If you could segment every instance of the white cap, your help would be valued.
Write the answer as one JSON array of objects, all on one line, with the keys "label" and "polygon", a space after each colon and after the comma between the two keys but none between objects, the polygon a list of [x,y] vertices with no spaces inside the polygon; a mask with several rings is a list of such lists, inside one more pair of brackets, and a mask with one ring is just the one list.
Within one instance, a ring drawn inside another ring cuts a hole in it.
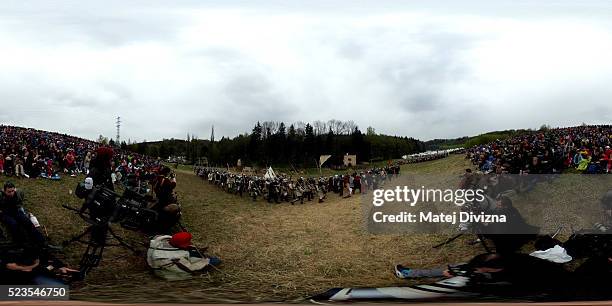
[{"label": "white cap", "polygon": [[85,177],[84,186],[85,184],[85,189],[90,190],[93,188],[93,178],[89,177],[87,177],[86,179]]}]

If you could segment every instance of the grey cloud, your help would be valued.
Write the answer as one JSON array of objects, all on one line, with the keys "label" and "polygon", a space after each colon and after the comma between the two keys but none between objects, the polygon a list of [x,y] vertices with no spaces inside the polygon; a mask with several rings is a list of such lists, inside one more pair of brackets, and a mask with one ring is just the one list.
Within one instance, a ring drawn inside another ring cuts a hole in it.
[{"label": "grey cloud", "polygon": [[144,41],[164,41],[173,39],[176,33],[173,31],[176,27],[167,25],[168,21],[140,19],[143,16],[134,15],[123,18],[99,17],[92,20],[88,18],[81,18],[73,20],[64,25],[69,27],[78,26],[80,35],[92,39],[105,45],[115,46]]},{"label": "grey cloud", "polygon": [[283,118],[289,113],[291,108],[286,101],[274,88],[270,81],[264,75],[258,74],[243,74],[229,80],[224,90],[225,94],[237,109],[234,110],[240,113],[247,114],[252,118],[260,118],[264,117],[273,118]]},{"label": "grey cloud", "polygon": [[215,47],[211,47],[198,50],[189,50],[189,52],[186,52],[185,55],[195,57],[201,57],[213,59],[219,62],[239,62],[244,60],[244,56],[240,51],[233,49],[229,48]]},{"label": "grey cloud", "polygon": [[110,92],[120,101],[126,101],[126,102],[131,100],[133,95],[132,94],[129,88],[121,84],[110,82],[104,82],[100,85],[107,91]]},{"label": "grey cloud", "polygon": [[96,100],[91,97],[80,97],[73,93],[69,92],[57,93],[54,97],[49,98],[48,103],[56,106],[57,107],[82,108],[89,108],[93,110],[99,109],[105,106],[101,101]]},{"label": "grey cloud", "polygon": [[354,60],[358,60],[362,58],[364,55],[365,49],[366,47],[359,43],[355,41],[347,41],[339,45],[338,52],[338,53],[341,57],[350,59]]},{"label": "grey cloud", "polygon": [[166,41],[174,38],[179,26],[184,23],[183,16],[172,11],[161,12],[145,5],[137,9],[128,7],[121,10],[114,10],[111,3],[107,6],[91,3],[80,2],[75,5],[71,5],[67,2],[54,2],[54,6],[44,3],[39,6],[8,8],[0,13],[5,27],[14,29],[32,37],[39,43],[54,45],[65,43],[92,43],[104,46],[117,46],[144,41]]},{"label": "grey cloud", "polygon": [[461,61],[457,55],[472,46],[476,38],[461,34],[425,28],[415,36],[414,42],[428,46],[432,50],[426,55],[418,57],[409,57],[389,58],[380,69],[380,78],[391,87],[391,91],[397,95],[397,102],[402,108],[415,113],[441,110],[446,108],[447,104],[452,102],[443,97],[446,87],[454,82],[468,78],[470,71],[469,64]]},{"label": "grey cloud", "polygon": [[65,91],[50,95],[47,99],[47,104],[57,108],[67,107],[68,108],[78,108],[82,110],[86,110],[96,112],[98,112],[105,109],[108,110],[121,106],[122,103],[129,103],[129,96],[122,95],[119,93],[112,92],[115,96],[115,98],[110,100],[106,99],[103,100],[98,97],[91,95],[83,95]]}]

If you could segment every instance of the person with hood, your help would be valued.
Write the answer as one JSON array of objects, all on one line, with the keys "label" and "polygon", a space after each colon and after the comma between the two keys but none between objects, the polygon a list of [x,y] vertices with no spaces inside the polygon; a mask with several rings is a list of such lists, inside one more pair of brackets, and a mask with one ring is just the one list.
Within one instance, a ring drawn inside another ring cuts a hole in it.
[{"label": "person with hood", "polygon": [[212,266],[217,266],[222,262],[217,258],[204,255],[203,251],[192,245],[192,235],[187,232],[179,232],[172,235],[162,235],[156,236],[150,241],[150,245],[147,254],[147,264],[152,268],[155,275],[166,280],[183,280],[191,278],[198,272],[202,272]]},{"label": "person with hood", "polygon": [[95,158],[91,162],[91,168],[87,176],[93,179],[93,186],[102,186],[114,191],[114,185],[112,181],[112,160],[114,153],[113,149],[109,147],[101,147],[97,149]]},{"label": "person with hood", "polygon": [[586,154],[582,153],[581,154],[581,158],[579,161],[577,168],[577,170],[582,171],[586,171],[591,161],[591,157],[590,156],[586,156]]}]

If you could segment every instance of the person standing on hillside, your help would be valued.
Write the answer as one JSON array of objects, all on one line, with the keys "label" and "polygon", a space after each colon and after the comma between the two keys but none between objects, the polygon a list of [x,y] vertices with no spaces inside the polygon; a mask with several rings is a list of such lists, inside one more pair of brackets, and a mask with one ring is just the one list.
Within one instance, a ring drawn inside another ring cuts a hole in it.
[{"label": "person standing on hillside", "polygon": [[83,169],[82,169],[85,174],[88,174],[90,166],[91,160],[91,152],[88,151],[85,156],[84,160],[83,161]]},{"label": "person standing on hillside", "polygon": [[15,176],[18,177],[26,177],[26,174],[24,168],[24,162],[22,158],[20,156],[16,155],[15,156],[14,158],[15,162]]},{"label": "person standing on hillside", "polygon": [[14,165],[13,154],[7,154],[4,160],[4,174],[7,176],[12,176],[14,173]]},{"label": "person standing on hillside", "polygon": [[76,159],[74,151],[70,149],[64,158],[64,171],[68,173],[73,177],[76,176]]}]

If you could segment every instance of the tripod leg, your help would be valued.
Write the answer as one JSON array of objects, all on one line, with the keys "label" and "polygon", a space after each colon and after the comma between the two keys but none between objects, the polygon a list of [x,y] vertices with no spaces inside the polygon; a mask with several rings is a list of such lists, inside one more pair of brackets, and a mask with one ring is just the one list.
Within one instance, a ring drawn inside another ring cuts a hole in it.
[{"label": "tripod leg", "polygon": [[86,250],[81,259],[79,263],[79,267],[80,277],[84,279],[87,274],[93,268],[98,266],[102,258],[103,253],[105,245],[98,245],[93,243],[88,245]]},{"label": "tripod leg", "polygon": [[481,244],[487,253],[492,253],[491,249],[488,246],[485,239],[484,235],[480,234],[477,235],[477,236],[481,243]]},{"label": "tripod leg", "polygon": [[463,233],[460,233],[456,235],[437,245],[433,246],[433,248],[437,248],[436,249],[442,246],[446,245],[450,243],[456,239],[463,235]]},{"label": "tripod leg", "polygon": [[113,230],[109,227],[108,230],[113,238],[118,241],[119,244],[125,247],[133,252],[134,254],[138,255],[141,253],[127,243],[120,237],[115,234]]},{"label": "tripod leg", "polygon": [[92,230],[92,226],[89,226],[84,232],[76,236],[74,236],[70,239],[62,242],[62,246],[65,247],[69,245],[74,242],[79,241],[85,236],[91,232]]}]

